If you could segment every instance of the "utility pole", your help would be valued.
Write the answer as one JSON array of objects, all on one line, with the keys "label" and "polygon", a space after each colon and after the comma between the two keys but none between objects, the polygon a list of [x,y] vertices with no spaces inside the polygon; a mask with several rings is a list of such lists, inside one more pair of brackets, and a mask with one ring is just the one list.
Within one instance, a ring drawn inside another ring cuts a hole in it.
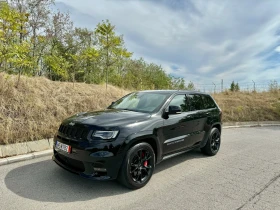
[{"label": "utility pole", "polygon": [[213,81],[214,89],[214,93],[216,93],[216,85]]},{"label": "utility pole", "polygon": [[221,81],[221,92],[223,92],[223,78]]},{"label": "utility pole", "polygon": [[252,81],[254,85],[253,88],[254,86],[254,92],[256,92],[255,85],[255,83],[252,79]]}]

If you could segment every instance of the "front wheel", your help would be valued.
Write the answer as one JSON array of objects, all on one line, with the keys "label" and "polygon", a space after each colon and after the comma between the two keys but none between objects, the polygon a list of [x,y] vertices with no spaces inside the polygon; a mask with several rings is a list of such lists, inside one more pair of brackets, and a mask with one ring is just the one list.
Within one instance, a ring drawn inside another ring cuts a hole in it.
[{"label": "front wheel", "polygon": [[143,142],[143,143],[136,144],[136,145],[129,149],[123,163],[119,173],[118,180],[120,183],[131,189],[138,189],[145,186],[151,178],[152,175],[154,170],[155,164],[155,155],[152,147],[147,143]]},{"label": "front wheel", "polygon": [[220,148],[221,140],[221,136],[220,132],[217,128],[213,127],[211,131],[208,138],[206,145],[202,148],[201,149],[202,152],[207,155],[212,156],[216,155],[218,152]]}]

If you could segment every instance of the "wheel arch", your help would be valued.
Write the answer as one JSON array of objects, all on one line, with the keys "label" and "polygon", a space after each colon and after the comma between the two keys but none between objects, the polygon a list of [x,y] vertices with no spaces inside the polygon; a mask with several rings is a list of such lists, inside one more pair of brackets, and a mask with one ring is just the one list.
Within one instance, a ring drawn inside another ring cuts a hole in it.
[{"label": "wheel arch", "polygon": [[158,147],[156,141],[152,138],[144,138],[142,139],[138,139],[132,142],[129,146],[129,148],[130,148],[136,145],[136,144],[144,142],[149,144],[153,148],[155,155],[156,163],[158,159]]},{"label": "wheel arch", "polygon": [[146,132],[140,133],[138,133],[130,135],[126,140],[122,146],[122,150],[124,150],[127,152],[130,148],[139,143],[144,142],[150,144],[154,151],[156,160],[156,163],[160,162],[162,154],[162,148],[161,148],[159,140],[157,136],[151,133]]},{"label": "wheel arch", "polygon": [[211,129],[215,127],[216,128],[218,129],[221,134],[221,132],[222,128],[220,123],[216,123],[215,125],[214,123]]},{"label": "wheel arch", "polygon": [[205,135],[205,136],[200,145],[201,148],[205,146],[207,142],[209,134],[210,134],[212,129],[215,128],[217,128],[219,131],[221,135],[221,132],[222,128],[221,123],[217,122],[218,123],[213,123],[211,127]]}]

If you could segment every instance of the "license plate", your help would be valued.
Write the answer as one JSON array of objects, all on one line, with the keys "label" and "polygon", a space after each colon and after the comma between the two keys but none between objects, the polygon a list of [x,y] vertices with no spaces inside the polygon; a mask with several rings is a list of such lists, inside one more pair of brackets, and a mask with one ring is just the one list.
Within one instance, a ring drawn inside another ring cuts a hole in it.
[{"label": "license plate", "polygon": [[71,153],[71,146],[65,144],[58,141],[56,143],[56,148],[65,152],[70,153]]}]

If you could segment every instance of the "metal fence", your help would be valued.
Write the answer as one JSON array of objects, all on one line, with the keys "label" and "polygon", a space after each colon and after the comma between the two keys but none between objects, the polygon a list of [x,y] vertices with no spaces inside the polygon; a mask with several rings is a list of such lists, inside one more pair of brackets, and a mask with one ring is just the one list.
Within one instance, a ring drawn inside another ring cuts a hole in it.
[{"label": "metal fence", "polygon": [[[265,92],[270,91],[279,90],[280,88],[279,82],[274,80],[268,81],[256,82],[252,80],[251,82],[243,82],[239,83],[240,82],[235,82],[235,84],[238,83],[239,88],[240,91],[253,92],[253,91],[260,92]],[[195,89],[196,90],[203,92],[210,93],[217,93],[225,91],[230,89],[232,81],[230,82],[221,80],[220,82],[214,82],[206,84],[194,83]]]}]

